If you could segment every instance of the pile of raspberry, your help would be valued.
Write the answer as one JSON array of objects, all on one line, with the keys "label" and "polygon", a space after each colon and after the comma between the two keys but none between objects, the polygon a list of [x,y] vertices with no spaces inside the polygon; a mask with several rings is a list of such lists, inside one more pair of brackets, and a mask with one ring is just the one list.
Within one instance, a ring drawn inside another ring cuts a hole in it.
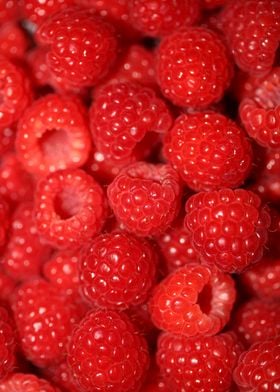
[{"label": "pile of raspberry", "polygon": [[280,0],[0,0],[0,392],[280,392]]}]

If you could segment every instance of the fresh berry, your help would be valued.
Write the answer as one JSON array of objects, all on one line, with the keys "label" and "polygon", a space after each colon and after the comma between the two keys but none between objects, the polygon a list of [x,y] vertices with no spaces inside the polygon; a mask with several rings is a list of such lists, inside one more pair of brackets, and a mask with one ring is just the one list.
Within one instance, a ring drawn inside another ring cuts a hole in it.
[{"label": "fresh berry", "polygon": [[12,151],[14,148],[15,137],[16,131],[15,127],[5,127],[0,129],[0,153],[1,157],[2,157],[4,153]]},{"label": "fresh berry", "polygon": [[200,12],[200,1],[194,0],[172,0],[174,1],[166,0],[131,0],[129,3],[129,19],[132,25],[147,36],[160,37],[169,34],[183,26],[188,26],[194,24],[198,19]]},{"label": "fresh berry", "polygon": [[41,279],[31,281],[23,283],[16,291],[12,299],[12,308],[18,331],[22,350],[28,360],[38,367],[45,367],[62,361],[66,353],[66,346],[74,326],[79,322],[81,315],[78,307],[68,296],[64,296],[56,287]]},{"label": "fresh berry", "polygon": [[146,380],[144,384],[140,390],[140,392],[171,392],[171,389],[168,388],[167,384],[163,379],[162,375],[161,375],[158,367],[153,363],[152,363],[149,370]]},{"label": "fresh berry", "polygon": [[10,277],[1,269],[0,270],[0,303],[8,303],[15,288],[16,284],[16,282]]},{"label": "fresh berry", "polygon": [[164,101],[156,96],[153,90],[130,82],[118,83],[110,84],[99,90],[97,95],[90,108],[90,123],[93,139],[98,149],[105,154],[107,158],[126,162],[134,154],[136,149],[142,151],[142,145],[139,143],[145,143],[145,137],[148,132],[166,133],[172,124],[172,117]]},{"label": "fresh berry", "polygon": [[44,376],[54,384],[58,386],[62,391],[69,392],[81,392],[76,385],[76,384],[73,379],[70,369],[65,359],[65,361],[62,362],[58,364],[49,366],[46,368],[42,369],[42,372]]},{"label": "fresh berry", "polygon": [[47,240],[58,247],[64,248],[69,247],[80,247],[96,234],[100,231],[107,213],[107,203],[102,188],[91,176],[87,175],[84,171],[78,169],[76,170],[68,170],[55,172],[39,182],[35,196],[35,217],[39,233]]},{"label": "fresh berry", "polygon": [[218,101],[222,98],[227,87],[229,86],[232,75],[232,66],[227,53],[227,50],[222,41],[217,34],[203,27],[192,27],[182,29],[164,38],[160,44],[157,55],[157,76],[160,87],[164,95],[172,102],[177,105],[198,108],[204,108]]},{"label": "fresh berry", "polygon": [[275,54],[280,42],[280,23],[279,18],[280,8],[280,4],[279,0],[237,0],[235,1],[228,1],[225,6],[220,17],[223,31],[236,63],[240,68],[246,72],[258,75],[266,74],[272,67],[274,62]]},{"label": "fresh berry", "polygon": [[242,272],[245,268],[261,259],[263,252],[263,248],[267,239],[267,231],[270,224],[270,217],[267,207],[261,205],[261,201],[257,195],[252,192],[241,189],[232,190],[230,189],[222,189],[222,190],[210,192],[201,192],[190,197],[186,204],[186,212],[185,223],[186,227],[191,233],[192,242],[194,247],[200,256],[202,262],[211,266],[215,265],[225,272],[238,273]]},{"label": "fresh berry", "polygon": [[15,123],[20,117],[30,102],[32,97],[32,93],[29,80],[23,71],[19,66],[15,65],[7,59],[3,57],[0,57],[0,83],[1,87],[0,89],[1,93],[0,112],[0,128],[8,127]]},{"label": "fresh berry", "polygon": [[189,336],[202,335],[213,335],[219,332],[225,326],[229,319],[232,308],[235,301],[235,291],[234,282],[230,276],[218,271],[217,272],[211,271],[206,267],[199,265],[191,264],[178,269],[169,275],[157,285],[151,298],[149,304],[152,320],[158,328],[168,332]]},{"label": "fresh berry", "polygon": [[23,58],[29,44],[28,38],[22,28],[20,28],[17,24],[13,23],[8,23],[1,26],[0,31],[0,54],[6,57],[13,59],[19,59]]},{"label": "fresh berry", "polygon": [[48,50],[44,47],[36,46],[26,53],[26,60],[29,68],[29,72],[31,75],[33,84],[37,87],[44,87],[47,85],[49,85],[52,77],[50,70],[47,64],[47,56]]},{"label": "fresh berry", "polygon": [[115,232],[101,235],[95,238],[81,257],[80,272],[81,289],[86,299],[95,307],[99,307],[111,309],[123,309],[143,303],[147,300],[156,278],[157,256],[151,244],[146,241],[141,240],[131,234],[123,232]]},{"label": "fresh berry", "polygon": [[117,52],[117,42],[116,33],[113,27],[102,18],[94,15],[94,11],[76,8],[70,8],[56,14],[43,23],[37,33],[37,38],[42,45],[49,46],[47,61],[52,73],[67,83],[74,86],[81,87],[92,86],[108,73],[116,58]]},{"label": "fresh berry", "polygon": [[220,114],[208,112],[208,113],[184,114],[177,118],[173,127],[166,137],[164,151],[168,160],[179,173],[184,182],[192,189],[196,191],[210,191],[226,187],[233,188],[239,186],[244,182],[250,171],[252,162],[252,151],[250,143],[247,138],[245,132],[240,128],[230,119]]},{"label": "fresh berry", "polygon": [[253,343],[264,341],[276,337],[280,334],[280,323],[279,302],[267,302],[256,299],[252,299],[239,307],[233,321],[233,328],[245,347],[250,347]]},{"label": "fresh berry", "polygon": [[218,7],[223,6],[230,0],[202,0],[202,4],[203,8],[208,9],[210,10]]},{"label": "fresh berry", "polygon": [[76,381],[80,391],[86,392],[99,391],[105,392],[109,391],[120,392],[136,391],[141,385],[149,364],[149,355],[146,342],[138,332],[130,321],[127,316],[111,311],[96,310],[89,313],[80,323],[75,329],[70,342],[68,350],[68,362]]},{"label": "fresh berry", "polygon": [[75,0],[43,0],[45,1],[39,0],[21,0],[23,4],[23,11],[24,17],[34,24],[39,25],[44,21],[57,12],[65,9],[70,6],[75,4]]},{"label": "fresh berry", "polygon": [[33,374],[29,374],[13,373],[10,377],[0,382],[0,392],[59,392],[59,390],[51,385],[50,383],[43,379],[38,377]]},{"label": "fresh berry", "polygon": [[70,96],[62,96],[55,94],[51,94],[43,97],[33,103],[25,112],[18,125],[18,131],[16,141],[17,155],[28,172],[39,175],[44,175],[57,170],[72,169],[82,166],[87,160],[91,144],[90,135],[86,120],[85,109],[81,103]]},{"label": "fresh berry", "polygon": [[279,390],[279,386],[280,380],[279,376],[280,372],[280,336],[278,338],[257,343],[252,346],[249,350],[242,353],[238,360],[238,364],[233,373],[234,380],[238,387],[238,391],[271,391],[271,392]]},{"label": "fresh berry", "polygon": [[0,0],[0,19],[1,25],[5,23],[6,22],[10,22],[18,19],[20,15],[20,4],[19,0]]},{"label": "fresh berry", "polygon": [[228,391],[232,385],[232,373],[241,352],[241,348],[234,333],[226,333],[214,336],[201,336],[190,338],[183,336],[166,333],[162,334],[158,342],[157,362],[162,374],[172,391],[179,392],[188,391],[203,392],[223,392]]},{"label": "fresh berry", "polygon": [[8,231],[10,224],[10,209],[8,204],[0,195],[0,250],[6,243],[8,236]]},{"label": "fresh berry", "polygon": [[26,280],[40,275],[42,263],[47,259],[51,251],[50,247],[43,243],[38,234],[33,217],[33,203],[27,202],[23,202],[17,209],[12,217],[9,238],[5,251],[2,257],[1,263],[5,272],[15,280]]},{"label": "fresh berry", "polygon": [[143,236],[155,235],[165,231],[178,214],[181,195],[181,188],[178,176],[175,170],[168,165],[162,164],[156,165],[143,162],[139,162],[125,168],[114,180],[108,187],[108,195],[109,201],[117,219],[130,231],[138,235]]},{"label": "fresh berry", "polygon": [[0,306],[0,380],[4,379],[8,374],[12,372],[15,364],[16,335],[12,320],[11,320],[9,315],[7,311],[4,307]]}]

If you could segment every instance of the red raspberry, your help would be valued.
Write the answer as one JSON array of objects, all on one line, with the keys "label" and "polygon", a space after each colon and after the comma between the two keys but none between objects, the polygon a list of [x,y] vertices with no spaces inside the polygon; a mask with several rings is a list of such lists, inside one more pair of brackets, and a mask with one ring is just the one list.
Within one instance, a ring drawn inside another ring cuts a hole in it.
[{"label": "red raspberry", "polygon": [[241,347],[233,333],[226,333],[214,336],[201,336],[190,338],[183,336],[165,333],[160,336],[158,343],[157,362],[162,374],[168,383],[172,391],[177,392],[189,391],[200,392],[204,391],[211,392],[222,392],[229,391],[232,384],[232,372],[236,364],[238,358],[241,352]]},{"label": "red raspberry", "polygon": [[15,127],[7,127],[3,128],[0,128],[0,154],[1,156],[5,153],[13,150],[14,146],[15,136],[16,132]]},{"label": "red raspberry", "polygon": [[183,26],[193,25],[198,19],[200,12],[200,2],[196,0],[172,0],[174,1],[166,0],[131,0],[129,3],[129,19],[131,23],[136,28],[146,35],[155,37],[159,37],[170,34],[175,30]]},{"label": "red raspberry", "polygon": [[60,363],[55,365],[49,366],[47,368],[43,369],[43,375],[53,383],[66,392],[80,392],[74,381],[72,376],[71,371],[66,361],[64,361]]},{"label": "red raspberry", "polygon": [[17,121],[20,117],[30,102],[32,94],[29,80],[20,67],[12,63],[4,57],[0,57],[0,67],[1,71],[0,76],[1,91],[0,114],[0,128],[8,127]]},{"label": "red raspberry", "polygon": [[85,109],[81,103],[70,96],[62,96],[55,94],[51,94],[42,97],[31,105],[20,119],[16,141],[17,154],[25,168],[31,173],[39,175],[44,175],[57,170],[68,169],[73,169],[82,166],[86,161],[89,154],[91,141],[86,119]]},{"label": "red raspberry", "polygon": [[279,384],[280,380],[279,376],[280,372],[280,336],[278,338],[254,344],[248,351],[243,352],[239,358],[237,367],[235,369],[233,375],[235,381],[240,391],[271,391],[271,392],[279,390]]},{"label": "red raspberry", "polygon": [[259,80],[259,82],[252,90],[250,98],[246,98],[242,100],[239,108],[240,118],[248,134],[259,144],[265,147],[280,149],[280,138],[279,134],[280,126],[280,101],[279,97],[280,79],[280,67],[276,67],[264,78]]},{"label": "red raspberry", "polygon": [[48,50],[44,47],[38,46],[27,52],[26,59],[32,79],[33,83],[36,87],[40,87],[45,86],[49,84],[52,77],[50,70],[47,64],[47,56]]},{"label": "red raspberry", "polygon": [[7,311],[4,307],[0,306],[0,380],[4,379],[9,373],[11,373],[15,364],[15,359],[16,337],[13,324],[10,318]]},{"label": "red raspberry", "polygon": [[109,84],[99,91],[90,109],[90,122],[92,134],[97,147],[101,151],[110,159],[126,162],[138,148],[141,152],[141,147],[140,142],[145,143],[145,137],[148,132],[166,133],[172,124],[172,118],[166,105],[162,99],[157,98],[153,90],[141,86],[130,82],[119,83]]},{"label": "red raspberry", "polygon": [[141,236],[157,235],[165,231],[178,213],[181,195],[181,188],[178,176],[175,170],[168,165],[161,164],[156,165],[143,162],[139,162],[129,166],[120,173],[108,187],[108,195],[109,201],[117,219],[130,231]]},{"label": "red raspberry", "polygon": [[0,271],[0,303],[8,303],[14,290],[15,289],[16,283],[12,278],[7,275],[1,270]]},{"label": "red raspberry", "polygon": [[103,19],[94,15],[93,11],[76,8],[70,8],[56,14],[44,22],[38,31],[37,36],[38,40],[43,44],[50,47],[47,58],[48,64],[53,74],[60,78],[67,84],[79,87],[91,86],[95,84],[108,73],[115,60],[117,52],[117,43],[116,34],[114,28]]},{"label": "red raspberry", "polygon": [[90,392],[95,391],[110,392],[108,391],[120,392],[137,391],[140,387],[144,376],[149,364],[149,355],[146,342],[143,338],[136,330],[126,315],[110,311],[97,310],[89,313],[75,329],[70,342],[68,350],[68,362],[76,381],[80,391]]},{"label": "red raspberry", "polygon": [[153,363],[150,367],[145,383],[140,391],[141,392],[171,392],[171,389],[169,389],[166,383],[163,379],[161,375],[158,367],[154,364]]},{"label": "red raspberry", "polygon": [[42,264],[48,257],[51,250],[50,247],[45,244],[40,240],[33,217],[33,203],[25,202],[18,207],[13,216],[9,236],[9,240],[1,261],[5,272],[16,280],[25,280],[40,275],[40,272]]},{"label": "red raspberry", "polygon": [[8,235],[8,231],[10,224],[10,210],[9,206],[5,200],[0,196],[0,251],[2,250],[1,247],[5,245],[7,240]]},{"label": "red raspberry", "polygon": [[18,19],[20,15],[20,1],[22,0],[0,0],[0,21],[1,25],[7,22],[13,21]]},{"label": "red raspberry", "polygon": [[203,8],[207,9],[211,9],[216,8],[222,6],[223,6],[228,2],[231,0],[202,0],[202,4]]},{"label": "red raspberry", "polygon": [[163,39],[158,49],[157,62],[157,75],[159,84],[164,95],[176,105],[183,106],[188,106],[198,108],[204,108],[220,100],[229,84],[232,76],[232,66],[228,56],[226,48],[217,34],[203,27],[192,27],[182,29]]},{"label": "red raspberry", "polygon": [[217,333],[225,326],[229,319],[232,308],[235,301],[235,291],[234,282],[230,276],[218,271],[217,272],[211,271],[206,267],[200,265],[190,264],[179,269],[169,275],[157,285],[149,304],[152,320],[157,327],[165,331],[187,336],[204,335],[213,335]]},{"label": "red raspberry", "polygon": [[280,8],[280,4],[279,0],[238,0],[227,2],[221,16],[222,28],[237,65],[246,72],[252,73],[257,75],[261,75],[269,72],[273,65],[276,51],[279,45],[280,39],[280,24],[279,20]]},{"label": "red raspberry", "polygon": [[233,327],[240,340],[246,347],[250,347],[254,343],[273,338],[280,335],[280,323],[279,302],[267,302],[256,299],[252,299],[239,307],[235,316],[233,323]]},{"label": "red raspberry", "polygon": [[184,114],[177,118],[173,127],[166,137],[164,150],[167,158],[173,166],[179,173],[181,177],[189,187],[196,191],[210,191],[225,187],[236,187],[242,184],[250,172],[252,161],[252,151],[250,143],[242,129],[237,126],[232,120],[220,114],[210,113]]},{"label": "red raspberry", "polygon": [[39,378],[33,374],[29,374],[13,373],[9,378],[4,380],[5,381],[0,382],[0,392],[59,392],[59,390],[51,385],[50,383],[43,379]]},{"label": "red raspberry", "polygon": [[266,206],[261,206],[261,201],[257,195],[252,192],[241,189],[232,190],[230,189],[222,189],[222,190],[210,192],[202,192],[192,196],[188,200],[186,204],[186,211],[185,224],[191,234],[194,247],[199,254],[202,262],[210,266],[215,265],[223,271],[240,273],[251,264],[255,263],[261,259],[263,252],[263,248],[267,239],[267,231],[270,224],[270,216]]},{"label": "red raspberry", "polygon": [[55,172],[39,182],[36,194],[35,207],[35,217],[39,233],[51,243],[61,248],[72,247],[80,247],[96,234],[100,231],[107,213],[107,205],[102,188],[93,178],[81,170],[67,170]]},{"label": "red raspberry", "polygon": [[0,31],[0,54],[6,57],[11,58],[19,59],[23,58],[26,51],[28,47],[29,42],[27,37],[24,31],[17,24],[13,23],[8,23],[1,26]]},{"label": "red raspberry", "polygon": [[66,346],[73,328],[80,319],[81,313],[78,307],[68,296],[64,296],[56,287],[39,278],[23,284],[16,291],[12,300],[12,307],[17,327],[19,333],[22,350],[28,360],[38,367],[45,367],[62,361],[66,352]]},{"label": "red raspberry", "polygon": [[63,10],[70,6],[75,4],[75,0],[43,0],[45,1],[39,0],[21,0],[23,5],[23,11],[24,17],[33,23],[39,25],[46,20],[51,16],[59,11]]},{"label": "red raspberry", "polygon": [[111,309],[123,309],[143,303],[148,299],[151,289],[155,283],[156,276],[157,256],[151,244],[138,238],[131,234],[123,232],[112,233],[104,234],[95,238],[81,258],[80,271],[81,288],[84,295],[89,302],[96,307],[101,307]]},{"label": "red raspberry", "polygon": [[[274,259],[264,258],[261,262],[254,265],[247,271],[240,275],[241,281],[245,289],[255,296],[265,299],[270,300],[280,300],[280,258]],[[276,237],[279,243],[279,236]]]}]

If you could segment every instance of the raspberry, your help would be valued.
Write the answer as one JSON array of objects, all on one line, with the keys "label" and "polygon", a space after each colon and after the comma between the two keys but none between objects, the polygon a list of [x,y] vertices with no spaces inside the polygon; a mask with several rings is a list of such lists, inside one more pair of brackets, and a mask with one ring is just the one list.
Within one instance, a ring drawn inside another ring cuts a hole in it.
[{"label": "raspberry", "polygon": [[15,65],[4,57],[0,57],[0,70],[1,68],[0,77],[1,91],[0,114],[0,128],[2,128],[10,126],[18,120],[30,102],[31,101],[32,93],[30,83],[27,77],[19,66]]},{"label": "raspberry", "polygon": [[0,151],[1,157],[4,153],[12,151],[14,147],[15,135],[16,132],[14,127],[6,127],[1,129],[0,130]]},{"label": "raspberry", "polygon": [[160,87],[164,95],[175,104],[181,106],[188,106],[198,108],[204,108],[220,100],[229,84],[232,76],[232,66],[228,57],[226,48],[217,34],[203,27],[192,27],[182,29],[163,39],[159,47],[157,55],[157,76]]},{"label": "raspberry", "polygon": [[81,288],[86,299],[94,306],[112,309],[125,309],[132,305],[138,305],[146,301],[155,282],[156,275],[157,257],[155,251],[149,243],[139,239],[131,234],[123,232],[100,235],[94,239],[83,256],[81,257],[80,272]]},{"label": "raspberry", "polygon": [[[248,291],[255,296],[265,299],[270,300],[280,300],[280,258],[274,259],[264,258],[261,262],[254,265],[247,271],[240,275],[241,281],[244,287]],[[279,242],[279,238],[277,235],[277,239]]]},{"label": "raspberry", "polygon": [[270,224],[270,216],[266,206],[261,206],[261,201],[257,195],[252,192],[241,189],[232,190],[230,189],[222,189],[222,190],[210,192],[202,192],[190,197],[186,204],[186,212],[185,223],[186,227],[191,233],[193,245],[200,256],[202,262],[210,266],[215,265],[225,272],[238,273],[242,272],[245,268],[261,259],[263,252],[263,248],[267,239],[267,231]]},{"label": "raspberry", "polygon": [[10,211],[9,206],[5,200],[0,196],[0,250],[2,250],[1,247],[3,247],[6,243],[8,235],[8,231],[10,223]]},{"label": "raspberry", "polygon": [[120,392],[136,391],[141,385],[144,376],[149,364],[149,355],[146,343],[142,336],[139,335],[135,328],[126,316],[112,311],[107,311],[97,310],[89,313],[79,324],[72,335],[68,350],[68,362],[76,381],[80,391],[91,392],[92,390],[105,392],[109,391]]},{"label": "raspberry", "polygon": [[168,160],[179,173],[181,177],[190,188],[196,191],[210,191],[225,187],[236,187],[242,184],[250,172],[252,161],[252,151],[250,143],[247,139],[245,133],[232,121],[228,118],[218,113],[199,113],[195,114],[184,114],[177,118],[173,127],[166,137],[164,151]]},{"label": "raspberry", "polygon": [[18,131],[16,141],[17,155],[28,172],[39,175],[44,175],[57,170],[72,169],[82,166],[87,160],[90,149],[90,136],[86,120],[85,110],[81,103],[77,100],[73,100],[73,97],[61,96],[55,94],[51,94],[43,97],[33,103],[25,112],[18,125]]},{"label": "raspberry", "polygon": [[243,352],[239,358],[237,367],[235,369],[233,375],[235,381],[240,391],[277,391],[279,388],[279,384],[280,380],[279,375],[280,351],[280,336],[278,338],[254,344],[248,351]]},{"label": "raspberry", "polygon": [[0,380],[4,379],[13,369],[15,362],[15,356],[16,338],[13,324],[9,316],[7,311],[4,307],[0,306]]},{"label": "raspberry", "polygon": [[235,291],[234,282],[230,276],[218,271],[213,273],[206,267],[199,265],[191,264],[178,269],[169,275],[157,285],[149,304],[152,320],[157,327],[165,331],[187,336],[204,335],[213,335],[217,333],[225,326],[229,319],[232,307],[235,301]]},{"label": "raspberry", "polygon": [[162,374],[168,383],[172,391],[180,392],[189,390],[192,391],[223,392],[229,390],[232,384],[232,372],[236,364],[238,358],[241,352],[241,347],[233,333],[226,333],[214,336],[201,336],[190,338],[183,336],[165,333],[160,336],[158,343],[157,362]]},{"label": "raspberry", "polygon": [[171,389],[169,389],[166,383],[163,379],[158,368],[155,364],[152,363],[149,370],[145,383],[140,391],[141,392],[171,392]]},{"label": "raspberry", "polygon": [[208,9],[213,9],[218,7],[223,6],[228,2],[231,0],[202,0],[202,4],[203,8]]},{"label": "raspberry", "polygon": [[41,264],[47,259],[51,249],[40,240],[32,214],[33,214],[33,204],[29,202],[24,202],[18,207],[13,216],[10,229],[9,240],[1,260],[4,271],[14,279],[17,280],[25,280],[40,275]]},{"label": "raspberry", "polygon": [[223,31],[236,63],[241,69],[252,74],[260,75],[268,73],[273,65],[276,51],[279,45],[280,39],[280,24],[279,20],[280,6],[279,0],[238,0],[236,1],[228,1],[220,17],[222,24]]},{"label": "raspberry", "polygon": [[79,247],[88,241],[91,237],[99,232],[105,219],[107,212],[107,205],[102,188],[94,179],[83,171],[78,170],[68,170],[55,172],[39,182],[35,196],[35,217],[39,233],[52,244],[62,248],[71,247]]},{"label": "raspberry", "polygon": [[150,164],[143,162],[139,162],[129,166],[120,173],[108,187],[108,195],[109,201],[117,219],[130,231],[141,236],[157,235],[166,230],[178,213],[181,194],[181,188],[178,176],[174,169],[167,165],[162,164],[158,165]]},{"label": "raspberry", "polygon": [[71,374],[70,368],[69,367],[66,361],[64,361],[60,363],[52,366],[48,366],[47,368],[43,369],[43,375],[48,379],[52,381],[55,385],[59,386],[62,390],[62,391],[69,392],[80,392],[75,383]]},{"label": "raspberry", "polygon": [[129,19],[131,23],[136,28],[144,34],[155,37],[160,37],[169,34],[183,26],[193,25],[198,19],[200,12],[200,2],[196,0],[176,0],[172,1],[168,0],[133,0],[129,2]]},{"label": "raspberry", "polygon": [[39,378],[33,374],[29,374],[13,373],[9,378],[4,380],[5,381],[0,382],[0,391],[3,392],[59,392],[59,390],[43,379]]},{"label": "raspberry", "polygon": [[8,302],[11,297],[12,292],[14,291],[16,284],[16,282],[10,277],[3,272],[1,268],[0,273],[0,303],[8,303]]},{"label": "raspberry", "polygon": [[49,85],[52,77],[50,70],[47,64],[47,56],[48,50],[44,47],[39,47],[34,48],[27,53],[26,58],[29,69],[29,73],[31,74],[33,83],[36,87],[40,87],[44,86]]},{"label": "raspberry", "polygon": [[20,9],[20,5],[19,0],[0,0],[0,21],[1,25],[5,23],[6,22],[8,22],[19,19]]},{"label": "raspberry", "polygon": [[46,20],[51,16],[59,11],[63,10],[70,6],[75,4],[75,0],[61,0],[57,1],[49,0],[22,0],[23,4],[23,13],[26,19],[37,25],[39,25]]},{"label": "raspberry", "polygon": [[250,347],[252,344],[270,339],[280,335],[280,323],[279,302],[266,302],[256,299],[252,299],[239,307],[235,316],[233,323],[233,327],[240,340],[246,347]]},{"label": "raspberry", "polygon": [[17,24],[13,23],[8,23],[0,27],[0,54],[4,56],[12,59],[23,58],[26,51],[28,47],[29,42],[27,37],[25,33]]},{"label": "raspberry", "polygon": [[73,328],[80,319],[80,311],[77,305],[67,296],[63,296],[57,288],[41,279],[35,280],[24,283],[18,288],[13,297],[12,302],[12,308],[20,338],[21,347],[27,359],[35,365],[39,367],[47,367],[55,363],[62,361],[66,352],[66,346]]},{"label": "raspberry", "polygon": [[280,149],[280,139],[279,135],[280,125],[280,101],[279,97],[280,79],[280,67],[272,69],[271,73],[264,78],[260,79],[258,84],[252,89],[250,98],[246,98],[241,101],[239,109],[240,118],[248,134],[259,144],[267,148],[271,148]]},{"label": "raspberry", "polygon": [[152,131],[165,134],[172,125],[172,118],[166,105],[162,99],[157,98],[153,90],[128,82],[110,84],[100,89],[90,109],[90,123],[94,142],[95,141],[97,148],[109,158],[119,161],[125,161],[130,158],[137,147],[141,152],[141,147],[140,142],[145,143],[144,139],[147,133]]},{"label": "raspberry", "polygon": [[103,19],[95,15],[91,11],[77,8],[70,8],[54,15],[43,23],[37,33],[37,37],[41,44],[51,47],[46,58],[51,71],[56,77],[60,77],[62,81],[70,85],[81,87],[92,86],[108,73],[115,60],[117,52],[117,40],[114,28]]}]

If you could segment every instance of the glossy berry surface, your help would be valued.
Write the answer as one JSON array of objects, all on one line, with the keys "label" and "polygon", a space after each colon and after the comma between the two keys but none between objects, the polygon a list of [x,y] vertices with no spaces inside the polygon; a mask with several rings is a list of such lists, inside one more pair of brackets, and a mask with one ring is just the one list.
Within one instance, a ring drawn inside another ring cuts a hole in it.
[{"label": "glossy berry surface", "polygon": [[16,336],[13,323],[7,311],[4,307],[0,306],[0,381],[7,377],[13,370],[15,363]]},{"label": "glossy berry surface", "polygon": [[59,390],[53,386],[47,381],[32,374],[13,373],[10,377],[0,382],[0,391],[3,392],[59,392]]},{"label": "glossy berry surface", "polygon": [[263,252],[263,248],[267,239],[267,231],[270,224],[270,216],[266,207],[261,205],[261,201],[257,195],[252,192],[241,189],[232,190],[230,189],[223,189],[219,191],[209,192],[201,192],[190,197],[186,204],[186,211],[185,224],[187,228],[191,232],[193,245],[199,254],[202,262],[208,265],[215,265],[222,270],[226,272],[235,272],[239,273],[247,267],[261,259]]},{"label": "glossy berry surface", "polygon": [[23,0],[23,11],[24,15],[28,20],[37,25],[40,25],[43,21],[47,19],[54,14],[70,6],[75,4],[75,0],[59,0],[55,1],[51,0],[42,1],[38,0]]},{"label": "glossy berry surface", "polygon": [[25,32],[18,24],[14,23],[7,23],[0,27],[0,54],[8,58],[14,59],[18,59],[23,58],[28,47],[29,41]]}]

